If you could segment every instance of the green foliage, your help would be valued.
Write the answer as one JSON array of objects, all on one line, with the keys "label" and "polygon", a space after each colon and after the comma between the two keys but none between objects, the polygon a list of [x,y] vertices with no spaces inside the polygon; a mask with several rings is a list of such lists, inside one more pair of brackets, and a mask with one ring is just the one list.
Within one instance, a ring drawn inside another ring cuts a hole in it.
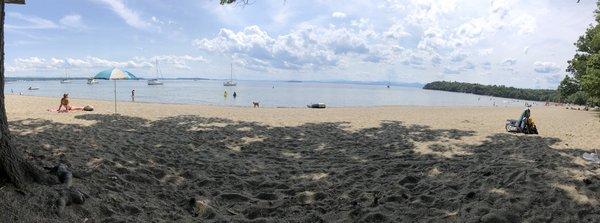
[{"label": "green foliage", "polygon": [[568,61],[569,66],[568,64],[567,72],[569,72],[573,74],[576,80],[580,80],[581,76],[586,73],[586,71],[588,56],[587,54],[583,54],[577,53],[574,57],[573,59]]},{"label": "green foliage", "polygon": [[592,96],[596,96],[596,97],[600,96],[600,54],[591,54],[587,62],[586,74],[581,77],[581,83],[583,90]]},{"label": "green foliage", "polygon": [[570,95],[567,99],[567,102],[570,103],[580,105],[586,105],[588,101],[588,96],[586,92],[582,91],[579,91],[575,93]]},{"label": "green foliage", "polygon": [[220,4],[222,5],[229,4],[236,2],[236,0],[220,0]]},{"label": "green foliage", "polygon": [[426,84],[422,89],[439,90],[466,93],[470,93],[474,94],[517,99],[539,101],[551,101],[558,102],[560,98],[556,90],[540,89],[522,89],[518,88],[494,85],[486,85],[467,83],[457,82],[437,81]]},{"label": "green foliage", "polygon": [[[577,52],[572,60],[568,61],[569,65],[567,71],[572,73],[574,77],[580,84],[582,89],[590,98],[600,98],[600,24],[595,24],[597,25],[590,26],[582,36],[578,40],[575,44],[577,48]],[[595,18],[597,23],[600,22],[600,11],[596,10]],[[566,92],[561,92],[561,96],[571,98],[565,94],[571,93],[571,91]],[[600,7],[600,1],[598,1],[596,6]],[[561,81],[561,86],[559,86],[559,92],[561,87],[563,83]]]},{"label": "green foliage", "polygon": [[566,99],[573,94],[579,91],[581,87],[579,83],[575,79],[568,76],[564,76],[566,77],[561,81],[559,86],[558,87],[558,93],[560,94],[560,98],[562,99]]},{"label": "green foliage", "polygon": [[587,105],[592,106],[600,106],[600,98],[588,97],[588,99],[586,103]]}]

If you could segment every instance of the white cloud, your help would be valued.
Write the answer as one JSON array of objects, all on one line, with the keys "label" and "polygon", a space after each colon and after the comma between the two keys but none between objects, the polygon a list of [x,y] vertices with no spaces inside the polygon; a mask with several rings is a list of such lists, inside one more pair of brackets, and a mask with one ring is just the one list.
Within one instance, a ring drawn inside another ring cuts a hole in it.
[{"label": "white cloud", "polygon": [[469,61],[467,61],[464,66],[461,67],[461,69],[466,71],[467,70],[474,70],[476,67],[477,66],[473,63]]},{"label": "white cloud", "polygon": [[347,15],[345,13],[341,12],[333,12],[331,16],[334,18],[345,18]]},{"label": "white cloud", "polygon": [[70,14],[72,15],[67,15],[61,18],[59,21],[60,24],[65,27],[79,29],[83,29],[87,27],[83,23],[81,15],[77,14]]},{"label": "white cloud", "polygon": [[95,0],[106,5],[115,13],[119,16],[129,25],[135,28],[140,29],[147,29],[151,27],[151,23],[142,19],[139,13],[129,8],[124,4],[123,0]]},{"label": "white cloud", "polygon": [[487,62],[483,62],[481,65],[481,68],[485,70],[491,70],[492,68],[492,63],[488,61],[485,61]]},{"label": "white cloud", "polygon": [[542,62],[538,61],[534,63],[534,71],[538,73],[556,73],[561,70],[560,66],[552,62]]},{"label": "white cloud", "polygon": [[14,19],[21,22],[20,23],[19,25],[7,24],[4,26],[8,29],[51,29],[60,28],[57,24],[52,21],[35,16],[29,15],[25,15],[20,13],[12,12],[8,12],[7,15],[8,19]]},{"label": "white cloud", "polygon": [[494,49],[492,48],[484,48],[486,49],[482,49],[478,50],[480,55],[483,56],[487,56],[491,55],[494,51]]},{"label": "white cloud", "polygon": [[445,67],[444,66],[443,73],[446,74],[460,74],[460,70],[455,68]]},{"label": "white cloud", "polygon": [[128,60],[118,61],[90,56],[82,58],[66,58],[62,59],[58,58],[53,58],[47,59],[38,57],[18,58],[14,59],[13,63],[7,65],[7,71],[12,73],[17,72],[56,71],[67,68],[70,69],[104,69],[114,67],[130,69],[148,69],[154,67],[154,62],[157,60],[161,62],[161,67],[170,67],[178,69],[184,69],[188,70],[191,68],[187,63],[204,63],[208,61],[200,56],[180,55],[158,55],[160,56],[148,57],[135,57]]},{"label": "white cloud", "polygon": [[453,52],[451,55],[450,61],[455,62],[460,62],[466,59],[469,56],[466,53],[462,52]]},{"label": "white cloud", "polygon": [[535,31],[537,27],[535,18],[533,16],[529,15],[521,15],[514,18],[513,17],[512,24],[516,27],[518,27],[518,32],[516,32],[520,35],[524,35],[531,34]]},{"label": "white cloud", "polygon": [[142,57],[135,57],[134,60],[137,61],[141,61],[149,63],[153,63],[158,60],[161,64],[160,67],[164,67],[165,65],[174,67],[174,68],[182,70],[191,70],[191,66],[188,65],[188,62],[195,63],[205,63],[209,61],[201,56],[196,56],[184,55],[180,56],[176,55],[159,55],[161,56],[156,56],[148,58]]},{"label": "white cloud", "polygon": [[405,28],[403,24],[399,22],[396,22],[391,26],[382,34],[387,38],[397,40],[401,39],[401,38],[410,36],[411,34],[406,31],[405,32]]},{"label": "white cloud", "polygon": [[270,68],[295,70],[302,69],[319,69],[338,65],[342,56],[350,54],[363,55],[369,52],[367,41],[369,33],[355,29],[328,27],[330,28],[320,28],[310,25],[303,25],[287,34],[272,37],[258,26],[248,26],[238,33],[228,29],[222,29],[216,37],[211,39],[197,39],[193,41],[193,45],[204,51],[215,52],[243,60],[243,65],[250,69],[263,70]]},{"label": "white cloud", "polygon": [[504,60],[501,64],[503,66],[513,66],[517,63],[517,59],[513,58],[508,58]]}]

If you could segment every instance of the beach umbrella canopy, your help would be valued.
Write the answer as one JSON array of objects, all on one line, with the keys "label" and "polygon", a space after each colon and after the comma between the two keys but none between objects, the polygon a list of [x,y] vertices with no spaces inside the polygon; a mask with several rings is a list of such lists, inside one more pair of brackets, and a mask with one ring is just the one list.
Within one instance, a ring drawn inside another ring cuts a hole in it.
[{"label": "beach umbrella canopy", "polygon": [[133,80],[138,79],[136,76],[129,72],[117,68],[113,68],[111,69],[105,70],[98,73],[94,76],[94,79],[117,80]]},{"label": "beach umbrella canopy", "polygon": [[116,81],[119,80],[134,80],[138,79],[136,76],[129,72],[117,68],[113,68],[111,69],[102,71],[98,73],[94,76],[94,79],[114,80],[114,95],[115,115],[117,112],[117,94]]}]

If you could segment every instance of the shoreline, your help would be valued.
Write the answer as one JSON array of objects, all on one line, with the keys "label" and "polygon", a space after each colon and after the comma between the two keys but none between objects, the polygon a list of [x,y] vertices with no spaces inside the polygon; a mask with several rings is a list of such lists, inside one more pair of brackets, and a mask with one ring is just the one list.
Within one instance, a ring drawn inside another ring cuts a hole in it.
[{"label": "shoreline", "polygon": [[[478,106],[474,105],[471,106],[467,105],[445,106],[435,105],[383,105],[363,106],[359,105],[353,106],[330,106],[328,104],[326,109],[355,108],[378,108],[397,107],[430,108],[522,108],[526,106],[486,106],[482,105]],[[245,106],[239,105],[227,105],[211,104],[189,103],[165,102],[143,101],[137,101],[133,102],[129,100],[125,101],[117,100],[117,103],[129,103],[150,104],[173,105],[180,105],[201,106],[210,107],[233,108],[253,108],[252,105]],[[37,98],[52,99],[58,101],[60,100],[60,97],[45,96],[29,95],[21,95],[13,93],[6,93],[6,96],[27,97]],[[309,109],[305,106],[307,105],[295,107],[287,106],[264,106],[262,104],[260,108],[294,109]],[[109,102],[114,103],[114,100],[102,99],[85,98],[73,97],[69,97],[70,99],[88,101],[96,101]],[[509,98],[508,98],[493,97],[500,99],[505,99],[514,100]],[[545,107],[540,104],[531,107]],[[532,102],[543,103],[539,101],[530,101]],[[547,106],[550,107],[562,107],[560,106]],[[448,92],[451,93],[458,93],[456,92]],[[434,91],[439,91],[437,90],[431,90]],[[515,100],[521,100],[519,99],[514,99]]]}]

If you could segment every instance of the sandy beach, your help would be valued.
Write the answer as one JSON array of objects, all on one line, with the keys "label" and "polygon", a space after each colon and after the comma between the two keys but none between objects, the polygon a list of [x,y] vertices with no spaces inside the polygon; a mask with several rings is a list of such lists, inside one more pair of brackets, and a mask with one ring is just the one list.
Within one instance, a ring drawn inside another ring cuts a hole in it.
[{"label": "sandy beach", "polygon": [[523,108],[481,107],[418,107],[396,106],[313,109],[301,108],[260,108],[118,102],[120,116],[113,115],[113,102],[78,99],[70,99],[73,105],[93,105],[97,111],[60,113],[46,111],[58,107],[59,98],[6,95],[7,111],[14,142],[38,167],[50,167],[62,162],[79,174],[73,184],[90,196],[86,204],[69,206],[63,216],[57,216],[51,208],[57,192],[46,186],[36,186],[37,193],[21,195],[8,184],[0,189],[1,208],[0,221],[91,222],[410,222],[597,222],[600,217],[600,165],[589,163],[581,158],[583,153],[600,149],[600,116],[599,112],[568,110],[563,107],[533,107],[532,116],[540,132],[539,136],[505,133],[504,120],[518,118]]}]

